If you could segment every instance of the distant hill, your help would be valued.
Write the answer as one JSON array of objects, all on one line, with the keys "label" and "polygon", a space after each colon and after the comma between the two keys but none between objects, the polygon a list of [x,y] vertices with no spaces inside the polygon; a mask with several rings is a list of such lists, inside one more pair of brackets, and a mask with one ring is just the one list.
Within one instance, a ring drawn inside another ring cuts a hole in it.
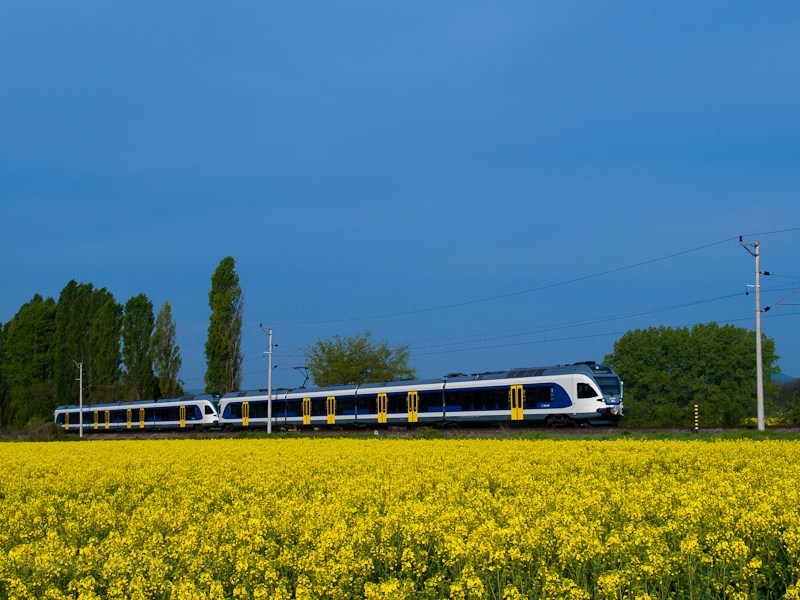
[{"label": "distant hill", "polygon": [[784,383],[783,382],[795,379],[795,377],[789,375],[783,374],[777,374],[772,380],[776,381],[780,383]]}]

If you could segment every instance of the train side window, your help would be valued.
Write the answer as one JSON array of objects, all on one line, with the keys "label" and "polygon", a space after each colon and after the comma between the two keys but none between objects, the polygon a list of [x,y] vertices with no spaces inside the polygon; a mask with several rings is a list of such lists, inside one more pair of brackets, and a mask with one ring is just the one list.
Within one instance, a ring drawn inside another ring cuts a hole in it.
[{"label": "train side window", "polygon": [[430,404],[430,400],[431,394],[427,393],[420,393],[418,397],[418,412],[428,412]]},{"label": "train side window", "polygon": [[286,417],[293,417],[302,416],[303,412],[302,399],[294,399],[286,401]]},{"label": "train side window", "polygon": [[211,406],[207,405],[204,407],[204,411],[205,415],[213,415],[214,413],[213,409]]},{"label": "train side window", "polygon": [[497,394],[496,390],[484,390],[485,402],[485,410],[495,410],[497,406]]},{"label": "train side window", "polygon": [[350,415],[354,414],[355,410],[355,397],[347,397],[345,398],[337,398],[336,403],[336,415]]},{"label": "train side window", "polygon": [[584,383],[577,383],[577,398],[582,399],[594,398],[600,395],[590,384]]},{"label": "train side window", "polygon": [[327,397],[322,397],[320,398],[315,398],[311,399],[311,416],[327,416]]},{"label": "train side window", "polygon": [[510,406],[509,403],[509,390],[497,390],[497,404],[498,410],[508,410]]},{"label": "train side window", "polygon": [[462,401],[460,392],[450,392],[448,395],[447,405],[451,410],[453,409],[460,410]]}]

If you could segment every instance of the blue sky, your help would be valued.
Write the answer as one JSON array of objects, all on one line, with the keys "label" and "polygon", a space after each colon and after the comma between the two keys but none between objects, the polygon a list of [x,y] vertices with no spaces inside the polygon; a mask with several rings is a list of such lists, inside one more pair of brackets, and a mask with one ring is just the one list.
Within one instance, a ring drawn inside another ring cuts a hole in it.
[{"label": "blue sky", "polygon": [[[266,387],[265,335],[257,325],[274,323],[278,362],[318,339],[370,329],[378,339],[413,343],[413,363],[424,376],[601,359],[629,328],[716,321],[754,328],[754,298],[742,293],[753,280],[754,260],[731,237],[800,227],[800,6],[795,2],[536,2],[460,3],[84,2],[77,4],[43,1],[0,5],[0,282],[0,321],[6,321],[36,293],[55,296],[71,278],[110,289],[121,303],[137,293],[173,304],[188,389],[202,387],[210,276],[223,256],[235,257],[245,297],[245,388]],[[800,286],[800,231],[761,235],[762,268],[784,276],[764,279],[766,305]],[[764,320],[764,332],[775,339],[783,372],[800,377],[800,307],[775,307]],[[658,262],[557,287],[451,308],[376,319],[344,320],[419,310],[509,294],[599,273],[723,241],[727,242]],[[275,385],[300,385],[299,352],[275,370]]]}]

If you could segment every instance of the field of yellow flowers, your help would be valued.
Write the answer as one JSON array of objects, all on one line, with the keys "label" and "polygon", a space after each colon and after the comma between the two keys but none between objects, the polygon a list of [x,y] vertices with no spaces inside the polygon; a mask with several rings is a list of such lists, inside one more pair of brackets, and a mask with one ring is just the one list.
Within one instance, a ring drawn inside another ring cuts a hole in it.
[{"label": "field of yellow flowers", "polygon": [[484,598],[662,598],[800,598],[800,443],[779,441],[614,441],[213,439],[201,440],[95,441],[84,443],[24,443],[0,445],[0,598],[334,598]]}]

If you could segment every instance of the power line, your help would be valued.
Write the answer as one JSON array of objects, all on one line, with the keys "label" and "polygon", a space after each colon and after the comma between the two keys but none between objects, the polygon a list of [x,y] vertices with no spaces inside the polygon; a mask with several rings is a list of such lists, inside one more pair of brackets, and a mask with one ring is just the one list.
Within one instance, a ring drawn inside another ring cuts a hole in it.
[{"label": "power line", "polygon": [[[418,344],[420,348],[429,347],[435,347],[501,339],[508,337],[516,337],[524,335],[530,335],[581,326],[609,322],[627,318],[693,306],[700,304],[746,295],[742,292],[714,298],[643,310],[617,315],[564,322],[552,325],[546,325],[489,333],[481,333],[464,336],[458,336],[450,338],[442,338],[431,340],[423,340],[416,342],[412,342],[411,348],[415,349],[413,344]],[[422,345],[426,342],[445,341],[453,339],[476,338],[484,335],[483,339],[467,340],[460,342],[453,342],[446,344]],[[487,338],[489,334],[497,337]]]},{"label": "power line", "polygon": [[319,324],[346,322],[401,316],[441,310],[491,301],[558,287],[631,269],[672,258],[729,242],[738,239],[738,236],[702,246],[642,262],[564,281],[519,291],[485,298],[416,310],[363,317],[358,317],[343,319],[297,322],[284,322],[274,323],[278,325],[296,325]]},{"label": "power line", "polygon": [[[575,336],[559,338],[553,338],[545,340],[535,340],[529,341],[478,347],[446,350],[431,352],[423,352],[411,355],[412,357],[429,355],[471,351],[507,347],[526,345],[548,343],[560,341],[564,341],[612,336],[616,336],[621,334],[614,332],[609,332],[605,333],[591,334],[579,336]],[[706,324],[723,322],[730,323],[753,320],[755,317],[748,317],[746,318],[717,320],[702,323],[696,322],[690,325]],[[795,316],[800,313],[784,313],[766,316],[762,318],[775,318],[789,316]],[[682,327],[688,326],[688,324],[679,326]]]},{"label": "power line", "polygon": [[[626,266],[613,269],[606,271],[533,288],[485,298],[461,302],[421,309],[369,316],[340,319],[323,320],[296,322],[278,322],[273,325],[302,325],[340,323],[385,318],[430,312],[491,301],[553,288],[591,279],[635,268],[702,250],[729,242],[738,240],[737,236],[701,246]],[[746,234],[742,237],[760,236],[795,231],[800,231],[800,227],[788,229],[750,234]]]}]

